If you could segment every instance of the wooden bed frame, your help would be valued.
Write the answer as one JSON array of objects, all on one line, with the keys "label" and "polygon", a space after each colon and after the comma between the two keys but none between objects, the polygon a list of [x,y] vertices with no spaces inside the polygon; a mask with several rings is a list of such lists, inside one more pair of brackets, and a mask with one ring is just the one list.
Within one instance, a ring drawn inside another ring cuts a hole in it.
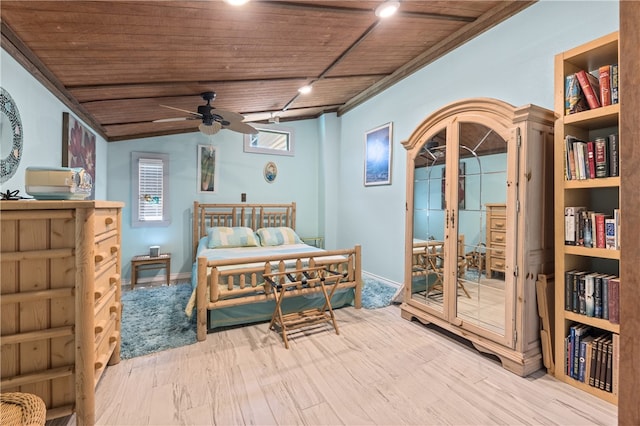
[{"label": "wooden bed frame", "polygon": [[[234,306],[247,305],[271,300],[275,303],[275,298],[270,284],[261,275],[271,273],[275,270],[282,272],[288,269],[287,264],[293,269],[323,266],[328,270],[345,276],[339,283],[337,290],[354,288],[354,306],[360,309],[362,284],[361,271],[361,247],[357,245],[350,249],[324,250],[295,254],[260,256],[248,258],[209,261],[206,257],[196,258],[197,247],[200,239],[207,235],[207,228],[214,226],[245,226],[256,230],[262,227],[289,227],[295,230],[296,204],[203,204],[195,201],[193,212],[193,257],[197,264],[196,310],[197,318],[197,340],[202,341],[206,340],[208,311]],[[321,293],[321,286],[295,289],[287,292],[285,297],[300,296],[312,293]],[[227,285],[221,289],[218,284]]]}]

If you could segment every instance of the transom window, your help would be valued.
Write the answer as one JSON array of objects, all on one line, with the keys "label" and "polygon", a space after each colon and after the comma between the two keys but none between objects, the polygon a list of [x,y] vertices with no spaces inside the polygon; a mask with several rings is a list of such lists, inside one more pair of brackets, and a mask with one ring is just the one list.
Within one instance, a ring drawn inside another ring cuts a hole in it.
[{"label": "transom window", "polygon": [[265,125],[255,126],[259,133],[257,134],[249,134],[244,136],[244,152],[293,156],[294,154],[294,143],[293,130],[282,126]]}]

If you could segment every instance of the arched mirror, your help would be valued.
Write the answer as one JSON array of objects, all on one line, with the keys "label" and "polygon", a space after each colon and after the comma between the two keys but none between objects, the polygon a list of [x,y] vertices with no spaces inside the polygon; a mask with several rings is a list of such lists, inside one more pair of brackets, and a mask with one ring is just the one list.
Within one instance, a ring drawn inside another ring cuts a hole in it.
[{"label": "arched mirror", "polygon": [[13,99],[4,88],[0,88],[0,183],[4,183],[14,175],[18,167],[22,155],[23,137],[23,131],[19,111]]},{"label": "arched mirror", "polygon": [[500,335],[505,335],[506,303],[505,252],[507,233],[506,211],[507,187],[508,143],[499,133],[483,124],[468,121],[460,123],[459,153],[458,202],[458,237],[460,242],[458,254],[458,285],[462,291],[458,291],[456,311],[458,317],[465,323],[470,323]]},{"label": "arched mirror", "polygon": [[439,130],[425,142],[419,151],[415,160],[414,177],[412,255],[412,285],[411,298],[416,301],[435,310],[439,313],[443,314],[447,290],[444,284],[445,270],[444,255],[443,251],[445,238],[445,210],[446,200],[444,196],[445,180],[443,175],[447,152],[447,136],[446,127]]}]

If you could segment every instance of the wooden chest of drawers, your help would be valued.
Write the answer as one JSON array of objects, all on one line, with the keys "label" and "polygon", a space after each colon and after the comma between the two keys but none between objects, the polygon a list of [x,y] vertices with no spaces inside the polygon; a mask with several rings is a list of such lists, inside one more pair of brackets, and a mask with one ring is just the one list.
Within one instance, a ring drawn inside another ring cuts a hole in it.
[{"label": "wooden chest of drawers", "polygon": [[494,272],[505,274],[505,261],[506,255],[505,251],[506,245],[506,231],[507,227],[506,220],[506,204],[486,204],[487,218],[486,233],[487,231],[486,244],[486,274],[488,278],[491,278]]},{"label": "wooden chest of drawers", "polygon": [[47,420],[75,413],[77,425],[93,424],[95,415],[94,389],[107,365],[120,362],[121,272],[121,203],[93,201],[0,201],[1,242],[1,297],[2,377],[0,388],[2,392],[18,391],[36,394],[47,404]]}]

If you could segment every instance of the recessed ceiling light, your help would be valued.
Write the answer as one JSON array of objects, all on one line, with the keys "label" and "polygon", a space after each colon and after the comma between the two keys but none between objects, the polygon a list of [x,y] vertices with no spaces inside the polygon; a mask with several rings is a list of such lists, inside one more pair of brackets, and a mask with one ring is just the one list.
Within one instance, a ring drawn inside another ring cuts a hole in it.
[{"label": "recessed ceiling light", "polygon": [[225,2],[233,6],[241,6],[247,3],[250,0],[225,0]]},{"label": "recessed ceiling light", "polygon": [[307,94],[311,92],[312,90],[312,88],[309,84],[298,89],[299,93],[303,94]]},{"label": "recessed ceiling light", "polygon": [[381,18],[386,18],[392,16],[398,9],[400,5],[398,1],[386,1],[378,6],[375,11],[375,15]]}]

